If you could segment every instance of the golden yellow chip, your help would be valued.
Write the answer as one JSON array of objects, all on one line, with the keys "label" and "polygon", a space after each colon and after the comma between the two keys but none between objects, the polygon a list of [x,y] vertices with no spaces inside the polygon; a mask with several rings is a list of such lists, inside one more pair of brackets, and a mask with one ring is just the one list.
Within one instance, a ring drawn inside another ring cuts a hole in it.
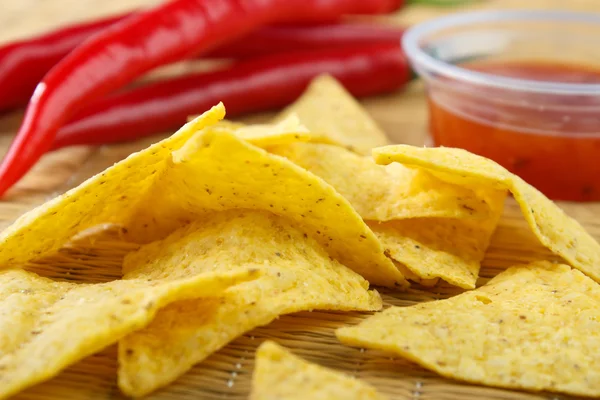
[{"label": "golden yellow chip", "polygon": [[326,400],[340,399],[349,400],[382,400],[387,398],[380,394],[370,385],[357,379],[315,364],[310,363],[294,355],[274,342],[266,341],[257,349],[250,400],[293,400],[297,399]]},{"label": "golden yellow chip", "polygon": [[290,114],[285,118],[274,124],[266,124],[244,125],[239,124],[233,125],[218,124],[216,128],[222,128],[255,145],[261,147],[286,144],[296,142],[323,142],[330,143],[331,141],[328,137],[322,134],[308,132],[308,129],[301,124],[298,117],[294,114]]},{"label": "golden yellow chip", "polygon": [[381,221],[425,217],[472,218],[485,219],[491,216],[490,206],[474,191],[463,187],[446,183],[421,170],[408,168],[398,164],[383,166],[375,164],[372,158],[358,155],[346,149],[332,145],[313,143],[292,143],[287,145],[267,147],[269,152],[285,157],[325,180],[350,202],[357,212],[366,220]]},{"label": "golden yellow chip", "polygon": [[316,134],[324,134],[330,138],[332,142],[341,144],[351,150],[361,154],[369,154],[372,148],[385,145],[389,143],[386,136],[352,95],[346,91],[340,83],[331,76],[324,75],[314,79],[306,91],[297,101],[287,108],[279,115],[278,119],[283,119],[292,114],[297,115],[302,125],[306,126],[310,131]]},{"label": "golden yellow chip", "polygon": [[164,275],[161,280],[152,280],[140,274],[136,279],[115,281],[99,284],[80,284],[68,282],[57,282],[20,269],[11,269],[0,271],[0,399],[6,398],[25,388],[50,378],[69,365],[110,345],[129,333],[144,327],[154,316],[159,309],[175,301],[206,296],[220,296],[229,286],[256,278],[260,275],[255,267],[235,270],[220,271],[174,278]]},{"label": "golden yellow chip", "polygon": [[[283,158],[270,154],[220,127],[210,128],[224,117],[224,106],[218,105],[197,119],[187,124],[174,136],[129,157],[60,197],[26,214],[0,235],[0,267],[7,267],[28,262],[58,249],[78,233],[102,224],[116,224],[126,229],[129,241],[144,243],[163,238],[181,226],[209,211],[237,208],[262,209],[293,219],[320,242],[332,256],[376,284],[405,287],[407,283],[403,276],[384,254],[381,244],[348,202],[326,182]],[[258,141],[258,135],[253,135],[253,140]]]},{"label": "golden yellow chip", "polygon": [[177,273],[185,276],[213,271],[226,271],[235,266],[260,266],[263,275],[253,283],[242,284],[230,289],[220,301],[201,299],[174,303],[160,311],[149,326],[122,339],[119,345],[119,384],[124,394],[141,396],[169,383],[238,336],[258,326],[266,325],[282,314],[315,309],[340,310],[377,310],[381,308],[381,299],[376,291],[368,291],[368,281],[328,256],[321,246],[286,219],[264,211],[231,210],[206,216],[201,220],[175,232],[165,240],[152,243],[127,256],[124,265],[125,276],[132,279],[141,276],[157,279]]},{"label": "golden yellow chip", "polygon": [[393,260],[394,263],[398,269],[402,272],[406,279],[410,281],[421,285],[425,287],[431,287],[435,286],[439,282],[439,278],[423,278],[419,276],[414,273],[403,264]]},{"label": "golden yellow chip", "polygon": [[416,275],[418,283],[427,285],[439,278],[453,285],[467,289],[475,288],[481,263],[502,214],[506,191],[492,189],[480,194],[485,199],[491,213],[487,219],[481,220],[442,218],[420,218],[391,221],[383,223],[369,222],[368,224],[383,244],[387,255],[407,268],[410,274],[401,269],[406,278],[413,280],[409,275]]},{"label": "golden yellow chip", "polygon": [[566,265],[557,265],[546,262],[539,262],[524,266],[511,268],[495,277],[485,286],[445,300],[426,303],[410,307],[393,307],[362,322],[358,326],[338,329],[337,337],[346,344],[394,352],[444,376],[481,384],[527,390],[543,390],[588,396],[600,396],[600,359],[597,355],[600,350],[600,286],[588,277]]},{"label": "golden yellow chip", "polygon": [[592,238],[578,222],[564,213],[558,206],[529,184],[491,160],[460,149],[448,148],[422,148],[403,145],[394,145],[373,150],[373,155],[378,163],[383,164],[398,162],[408,166],[414,166],[430,170],[443,180],[464,186],[484,186],[510,190],[518,203],[528,224],[543,245],[562,258],[570,264],[600,283],[600,244]]},{"label": "golden yellow chip", "polygon": [[238,137],[259,147],[263,147],[278,145],[282,145],[297,142],[307,142],[324,143],[340,145],[327,136],[323,134],[309,132],[307,128],[300,123],[298,116],[292,113],[272,124],[257,124],[247,125],[242,123],[226,120],[222,120],[214,126],[214,130],[222,130],[234,134]]},{"label": "golden yellow chip", "polygon": [[130,220],[132,209],[147,206],[139,201],[168,166],[167,160],[173,150],[180,148],[195,132],[203,127],[215,124],[224,117],[225,111],[222,104],[213,108],[195,120],[188,123],[172,136],[140,152],[132,154],[126,159],[111,167],[64,194],[26,213],[0,234],[0,268],[4,268],[24,264],[59,249],[71,238],[78,233],[101,224],[110,223],[127,226],[135,222]]},{"label": "golden yellow chip", "polygon": [[240,139],[233,134],[213,131],[209,128],[201,131],[173,155],[172,165],[155,183],[152,189],[140,202],[147,206],[139,208],[132,218],[135,223],[128,227],[130,235],[146,242],[162,238],[187,222],[201,217],[207,210],[248,209],[265,210],[291,219],[317,240],[331,256],[363,276],[373,284],[401,287],[407,286],[406,280],[384,253],[381,244],[347,200],[321,179],[286,159],[269,153]]}]

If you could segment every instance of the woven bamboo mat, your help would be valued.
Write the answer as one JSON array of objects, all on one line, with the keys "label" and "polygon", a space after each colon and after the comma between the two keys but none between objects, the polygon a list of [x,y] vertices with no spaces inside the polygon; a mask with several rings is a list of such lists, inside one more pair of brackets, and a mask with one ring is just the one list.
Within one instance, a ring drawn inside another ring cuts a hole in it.
[{"label": "woven bamboo mat", "polygon": [[[446,400],[469,399],[572,399],[571,397],[518,392],[463,384],[442,378],[411,363],[376,351],[355,349],[343,346],[335,340],[334,331],[337,327],[356,322],[367,315],[318,312],[285,316],[271,324],[248,333],[194,368],[175,383],[148,397],[154,399],[245,399],[249,391],[255,348],[266,338],[274,339],[308,360],[348,373],[369,382],[393,399]],[[75,185],[131,153],[161,138],[157,136],[138,142],[115,146],[70,148],[48,155],[0,205],[0,229],[8,225],[22,213]],[[28,35],[69,21],[85,19],[156,2],[145,0],[0,0],[0,42]],[[122,399],[116,386],[116,348],[111,347],[74,365],[55,378],[17,395],[17,399]],[[108,232],[105,238],[94,243],[80,243],[31,268],[42,275],[86,282],[103,282],[120,277],[120,260],[133,246],[126,244],[114,246],[116,232]],[[365,100],[364,105],[395,142],[422,145],[425,140],[426,112],[422,87],[417,83],[394,95]],[[551,259],[552,255],[537,243],[521,216],[517,204],[509,200],[502,220],[483,264],[481,284],[508,266],[541,258]],[[571,0],[567,6],[562,0],[490,0],[477,8],[566,8],[600,12],[599,0]],[[459,293],[458,289],[443,285],[430,290],[414,287],[405,293],[382,292],[386,305],[406,305],[443,298]],[[580,221],[596,239],[600,240],[600,204],[563,204],[565,211]],[[400,23],[415,23],[449,11],[413,5],[392,18]],[[20,112],[0,117],[0,152],[5,150],[20,120]],[[247,121],[264,121],[269,115],[248,116]]]}]

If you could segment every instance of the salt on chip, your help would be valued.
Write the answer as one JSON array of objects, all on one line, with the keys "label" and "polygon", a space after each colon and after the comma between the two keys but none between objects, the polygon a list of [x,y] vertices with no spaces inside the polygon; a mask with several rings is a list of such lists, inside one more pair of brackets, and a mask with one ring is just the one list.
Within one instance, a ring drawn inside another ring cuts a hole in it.
[{"label": "salt on chip", "polygon": [[230,286],[259,277],[258,270],[248,268],[221,272],[213,272],[178,278],[165,276],[159,280],[150,280],[141,273],[136,279],[115,281],[99,284],[81,284],[69,282],[57,282],[20,269],[8,269],[0,271],[0,399],[4,399],[28,387],[52,377],[69,365],[110,345],[129,333],[144,327],[154,316],[159,309],[172,302],[205,296],[219,296]]},{"label": "salt on chip", "polygon": [[292,114],[297,115],[301,123],[314,133],[322,133],[329,137],[333,142],[338,143],[360,154],[369,154],[372,148],[385,145],[389,142],[386,136],[355,98],[334,78],[328,75],[324,75],[314,79],[302,96],[280,114],[277,119],[283,119]]},{"label": "salt on chip", "polygon": [[346,199],[322,179],[289,161],[246,142],[233,134],[208,128],[201,131],[180,149],[174,153],[171,167],[163,174],[142,201],[149,206],[139,208],[134,215],[135,225],[128,228],[131,235],[146,242],[162,238],[187,222],[199,218],[206,212],[242,208],[268,211],[291,219],[317,240],[331,256],[363,276],[373,284],[395,287],[406,287],[407,283],[403,276],[386,256],[379,241]]},{"label": "salt on chip", "polygon": [[356,400],[382,400],[386,397],[378,393],[375,388],[368,384],[352,377],[318,365],[310,363],[294,355],[274,342],[266,340],[257,350],[252,382],[252,389],[249,400],[292,400],[299,399],[329,400],[333,399]]},{"label": "salt on chip", "polygon": [[331,258],[315,240],[307,236],[290,221],[265,211],[243,210],[231,210],[205,216],[203,219],[177,231],[164,240],[149,244],[127,256],[124,263],[125,278],[135,278],[140,275],[158,279],[173,275],[173,266],[177,266],[178,273],[188,275],[228,270],[238,266],[260,267],[263,275],[253,283],[242,284],[230,289],[220,301],[201,299],[174,303],[160,311],[149,326],[122,339],[119,345],[119,385],[124,393],[134,396],[144,395],[171,382],[190,368],[240,335],[258,326],[266,325],[282,314],[315,309],[338,310],[378,310],[383,305],[377,292],[368,290],[368,281]]},{"label": "salt on chip", "polygon": [[542,390],[587,396],[600,396],[600,286],[591,279],[566,265],[558,265],[547,262],[537,262],[526,266],[514,267],[502,272],[482,287],[445,300],[430,302],[409,307],[393,307],[361,322],[358,326],[339,329],[336,333],[342,343],[394,352],[444,376],[474,383],[517,389]]},{"label": "salt on chip", "polygon": [[564,213],[558,206],[533,187],[517,176],[511,173],[493,161],[461,149],[449,148],[421,148],[404,145],[396,145],[376,149],[372,152],[377,163],[384,164],[398,162],[408,166],[424,168],[434,173],[441,179],[453,183],[468,186],[487,186],[511,191],[532,231],[542,244],[570,264],[600,283],[600,244],[590,236],[578,222]]},{"label": "salt on chip", "polygon": [[376,164],[371,157],[360,156],[346,149],[333,145],[314,143],[291,143],[286,145],[267,147],[269,152],[285,157],[325,180],[350,202],[355,209],[365,220],[382,221],[400,219],[428,217],[463,218],[485,219],[490,217],[492,213],[489,206],[475,191],[459,186],[446,183],[421,170],[408,168],[398,164],[383,166]]},{"label": "salt on chip", "polygon": [[466,289],[475,288],[482,260],[502,214],[506,191],[491,189],[480,195],[485,197],[490,210],[490,215],[487,219],[481,220],[446,218],[420,218],[390,221],[385,223],[373,222],[368,223],[384,246],[387,255],[407,268],[411,274],[403,273],[408,279],[410,275],[416,275],[418,282],[427,285],[439,278],[453,285]]},{"label": "salt on chip", "polygon": [[208,111],[198,118],[188,123],[172,136],[140,152],[134,154],[62,195],[26,213],[0,234],[0,267],[4,268],[24,264],[57,250],[78,233],[101,224],[131,225],[131,210],[144,205],[143,196],[153,184],[156,178],[162,174],[167,165],[166,161],[172,151],[181,147],[197,130],[216,123],[224,117],[225,111],[221,104]]}]

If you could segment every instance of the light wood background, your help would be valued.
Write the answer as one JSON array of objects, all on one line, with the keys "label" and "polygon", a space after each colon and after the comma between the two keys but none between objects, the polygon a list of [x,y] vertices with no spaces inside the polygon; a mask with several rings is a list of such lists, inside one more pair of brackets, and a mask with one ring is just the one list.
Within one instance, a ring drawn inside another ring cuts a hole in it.
[{"label": "light wood background", "polygon": [[[371,382],[394,399],[511,399],[568,398],[563,396],[529,394],[460,384],[437,376],[402,360],[396,360],[372,351],[362,352],[342,346],[334,338],[332,329],[362,317],[358,316],[314,312],[287,316],[268,326],[249,333],[198,366],[174,384],[150,397],[158,399],[242,399],[247,395],[254,347],[264,338],[273,338],[290,347],[298,354],[316,362],[342,370]],[[140,141],[117,146],[81,147],[66,149],[48,155],[0,204],[0,228],[6,226],[22,213],[71,187],[131,153],[158,139],[166,134]],[[153,0],[0,0],[0,43],[31,35],[69,22],[87,19],[153,4]],[[98,399],[121,398],[115,385],[115,367],[114,347],[83,361],[54,379],[27,391],[17,398],[23,399]],[[363,104],[395,142],[421,145],[425,142],[427,118],[423,88],[417,81],[399,93],[365,100]],[[485,261],[481,276],[490,278],[501,269],[516,263],[549,256],[528,231],[515,203],[510,201]],[[487,0],[466,8],[558,8],[600,13],[600,0]],[[443,286],[427,292],[415,288],[404,294],[384,292],[386,304],[404,305],[445,297],[458,291]],[[600,238],[600,204],[578,204],[562,203],[563,208],[582,223],[596,238]],[[399,24],[411,24],[456,10],[414,5],[389,18]],[[0,154],[5,150],[20,122],[21,112],[0,116]],[[256,121],[265,120],[267,114],[249,116],[246,120]]]}]

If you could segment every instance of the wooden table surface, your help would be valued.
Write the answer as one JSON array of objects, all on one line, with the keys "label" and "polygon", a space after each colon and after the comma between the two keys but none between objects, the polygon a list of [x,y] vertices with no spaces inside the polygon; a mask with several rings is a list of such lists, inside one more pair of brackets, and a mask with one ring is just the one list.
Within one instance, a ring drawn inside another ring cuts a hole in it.
[{"label": "wooden table surface", "polygon": [[[85,177],[85,173],[96,172],[95,164],[105,165],[97,160],[104,158],[111,162],[150,142],[145,140],[138,144],[134,143],[122,146],[105,146],[100,148],[80,147],[62,150],[46,156],[28,176],[8,196],[11,214],[5,216],[0,210],[0,218],[9,221],[34,204],[63,191]],[[24,37],[68,23],[126,11],[137,7],[157,4],[156,0],[0,0],[0,43]],[[362,102],[373,116],[395,142],[419,145],[425,143],[427,115],[422,84],[417,82],[400,92],[390,95],[367,99]],[[561,0],[484,0],[460,9],[529,8],[547,9],[552,8],[578,10],[600,13],[600,0],[572,0],[568,2]],[[406,7],[394,16],[385,18],[402,25],[409,25],[451,12],[456,12],[458,8],[444,8],[415,5]],[[0,155],[4,152],[19,124],[22,114],[17,112],[0,117]],[[265,119],[265,115],[253,115],[245,119],[253,121]]]},{"label": "wooden table surface", "polygon": [[[131,153],[169,133],[148,139],[116,146],[89,147],[85,146],[61,150],[47,155],[34,169],[0,204],[0,228],[6,226],[22,213],[71,187]],[[0,43],[31,35],[69,22],[97,17],[155,3],[150,0],[0,0]],[[422,145],[426,139],[427,113],[422,85],[416,81],[404,90],[388,95],[364,100],[363,104],[395,142]],[[454,382],[420,371],[403,374],[406,383],[390,378],[389,391],[401,398],[416,398],[414,393],[420,394],[422,399],[493,398],[497,399],[540,398],[545,396],[523,395],[515,392],[456,385],[457,390],[447,390]],[[486,267],[505,267],[516,261],[530,259],[544,251],[528,231],[516,204],[511,201],[507,205],[503,219],[484,263]],[[600,0],[488,0],[466,8],[560,8],[600,13]],[[565,211],[582,222],[592,235],[600,240],[600,203],[586,204],[561,203]],[[411,24],[457,10],[435,8],[415,5],[406,8],[390,18],[399,24]],[[156,398],[204,398],[200,389],[190,390],[189,382],[203,382],[208,366],[195,368],[173,391],[164,392]],[[0,117],[0,154],[5,150],[20,122],[22,113],[16,112]],[[57,397],[50,394],[70,378],[60,376],[46,386],[31,389],[21,398],[34,399],[67,398],[66,391]],[[230,398],[244,398],[242,389],[237,386],[230,390],[223,385],[223,396]],[[94,398],[103,399],[113,398],[118,393],[114,385]],[[320,351],[350,351],[334,345],[332,339],[323,339],[327,346]],[[235,349],[253,349],[252,345],[246,336]],[[356,375],[369,380],[373,371],[366,367]],[[286,317],[277,322],[279,326],[303,319]],[[248,121],[263,121],[268,114],[247,116]],[[373,367],[382,369],[373,382],[385,385],[381,374],[386,365]],[[391,305],[401,300],[385,297]],[[316,341],[314,334],[307,339]],[[311,318],[318,317],[318,313],[313,313]],[[85,376],[85,368],[83,374],[67,376]],[[429,382],[427,386],[422,386],[422,382]],[[216,361],[224,365],[217,356]],[[234,395],[233,390],[241,390]],[[223,398],[214,394],[213,398]]]}]

